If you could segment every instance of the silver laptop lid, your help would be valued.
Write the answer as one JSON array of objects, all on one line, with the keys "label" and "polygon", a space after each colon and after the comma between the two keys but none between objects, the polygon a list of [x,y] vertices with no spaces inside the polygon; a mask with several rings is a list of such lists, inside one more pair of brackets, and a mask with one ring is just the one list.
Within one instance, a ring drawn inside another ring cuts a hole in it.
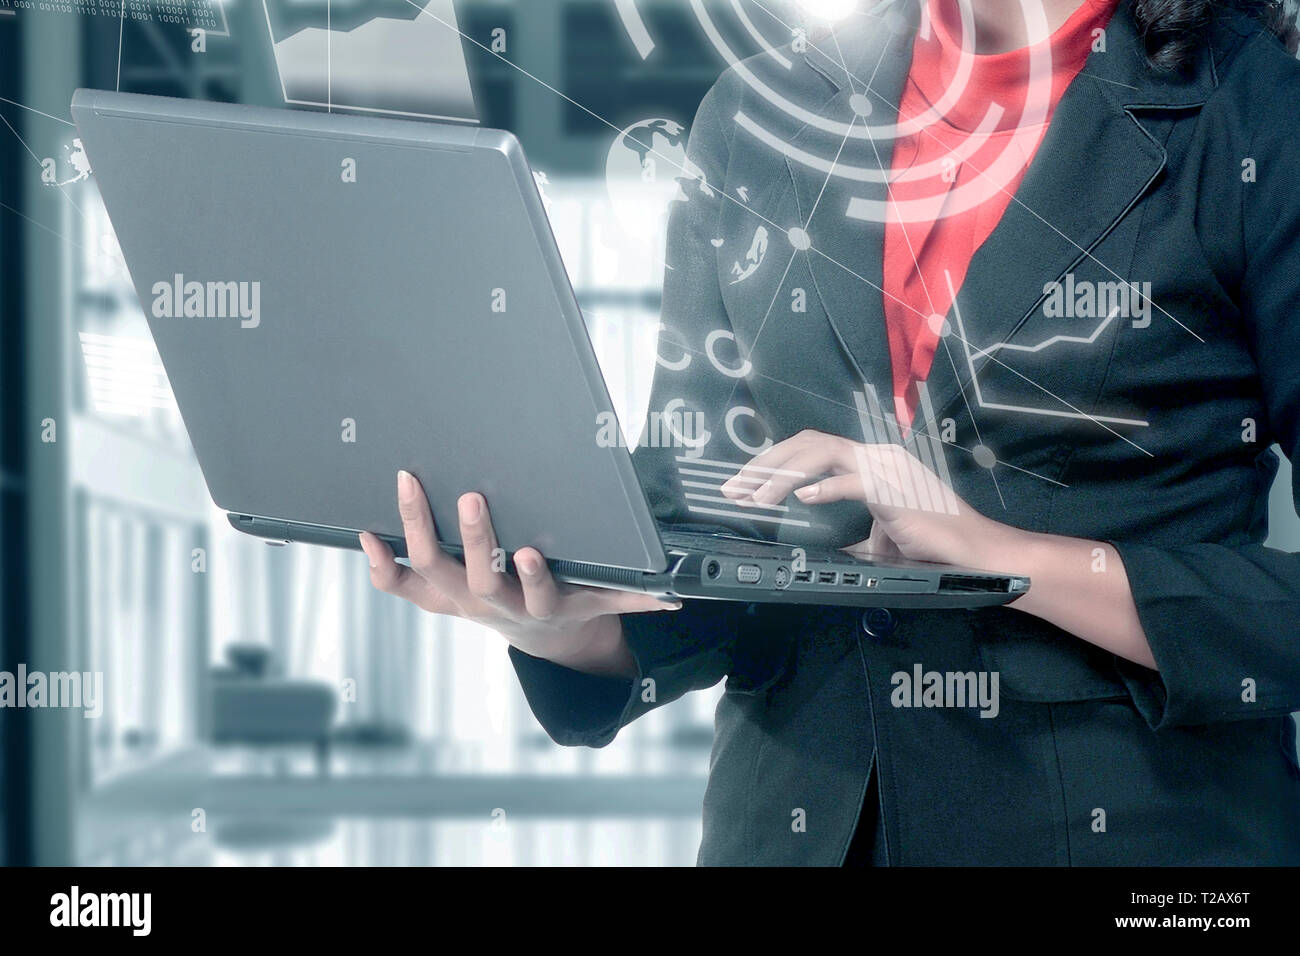
[{"label": "silver laptop lid", "polygon": [[660,571],[667,562],[626,447],[601,447],[598,425],[614,412],[526,160],[514,136],[502,131],[82,90],[73,97],[73,114],[212,497],[228,512],[401,536],[394,480],[399,467],[412,471],[428,489],[441,538],[459,544],[455,500],[467,490],[484,492],[503,548],[537,547],[550,558]]}]

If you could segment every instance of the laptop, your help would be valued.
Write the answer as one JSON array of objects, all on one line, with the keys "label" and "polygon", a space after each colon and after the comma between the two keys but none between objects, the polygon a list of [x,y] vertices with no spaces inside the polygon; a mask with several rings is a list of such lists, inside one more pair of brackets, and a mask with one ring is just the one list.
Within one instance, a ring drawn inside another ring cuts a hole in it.
[{"label": "laptop", "polygon": [[426,490],[444,548],[460,554],[456,501],[465,491],[485,494],[502,549],[536,546],[562,581],[687,598],[878,607],[974,607],[1008,603],[1029,589],[1028,578],[931,564],[856,557],[835,549],[799,548],[711,529],[657,525],[625,443],[594,440],[598,423],[614,419],[614,410],[528,162],[513,134],[486,128],[78,90],[71,104],[75,121],[210,494],[235,529],[262,539],[358,548],[358,531],[371,531],[406,556],[394,485],[399,468],[415,473]]}]

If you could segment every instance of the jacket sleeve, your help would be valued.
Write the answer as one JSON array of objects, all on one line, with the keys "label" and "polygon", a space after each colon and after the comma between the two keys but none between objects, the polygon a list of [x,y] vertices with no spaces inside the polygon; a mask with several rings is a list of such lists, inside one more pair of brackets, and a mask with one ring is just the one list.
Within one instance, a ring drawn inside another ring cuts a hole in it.
[{"label": "jacket sleeve", "polygon": [[[705,341],[713,330],[731,331],[721,294],[715,246],[721,202],[725,202],[727,163],[738,82],[726,73],[704,98],[693,123],[687,150],[688,159],[669,218],[659,349],[646,429],[654,441],[641,443],[632,458],[656,518],[665,523],[684,522],[688,516],[677,470],[680,456],[729,458],[723,450],[725,408],[732,404],[751,404],[745,383],[716,372],[706,355]],[[639,670],[633,681],[585,675],[510,648],[510,655],[531,710],[554,741],[567,745],[604,746],[622,727],[643,714],[690,691],[714,685],[733,670],[735,646],[743,625],[754,620],[754,609],[734,602],[686,600],[681,610],[622,616],[624,633]],[[757,530],[729,523],[733,530],[755,536]],[[678,439],[698,444],[684,449]]]},{"label": "jacket sleeve", "polygon": [[[1128,575],[1140,617],[1160,673],[1123,661],[1119,669],[1139,710],[1154,729],[1282,715],[1300,708],[1300,556],[1251,543],[1235,547],[1203,542],[1169,549],[1115,541]],[[1243,187],[1242,219],[1246,264],[1240,295],[1244,330],[1255,358],[1267,422],[1259,422],[1262,445],[1279,444],[1293,463],[1300,463],[1300,153],[1294,131],[1274,122],[1271,128],[1257,128],[1249,155],[1259,158],[1259,181]],[[1300,506],[1300,470],[1293,470],[1292,498]]]}]

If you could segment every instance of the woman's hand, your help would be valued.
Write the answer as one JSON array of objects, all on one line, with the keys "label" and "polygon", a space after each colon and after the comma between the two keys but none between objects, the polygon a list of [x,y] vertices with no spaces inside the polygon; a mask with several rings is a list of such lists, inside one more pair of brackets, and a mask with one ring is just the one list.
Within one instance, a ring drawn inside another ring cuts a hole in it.
[{"label": "woman's hand", "polygon": [[542,555],[535,548],[523,548],[513,557],[518,579],[506,573],[484,497],[476,493],[464,494],[457,503],[464,556],[463,564],[439,548],[432,514],[425,494],[417,479],[405,471],[398,474],[398,502],[411,567],[399,564],[387,544],[370,532],[360,534],[360,543],[371,563],[371,582],[377,589],[403,598],[432,613],[452,615],[493,628],[521,651],[586,673],[630,677],[636,674],[636,664],[623,638],[619,614],[677,609],[681,604],[667,603],[650,595],[556,583]]},{"label": "woman's hand", "polygon": [[743,505],[779,503],[791,493],[809,505],[852,499],[863,503],[875,518],[870,538],[846,549],[851,553],[929,561],[1031,577],[1031,588],[1011,606],[1049,622],[1090,643],[1152,669],[1158,668],[1137,611],[1122,559],[1110,543],[1028,531],[984,517],[953,492],[934,472],[899,445],[861,443],[808,429],[776,445],[750,461],[722,487],[724,495]]},{"label": "woman's hand", "polygon": [[742,505],[777,504],[792,493],[806,505],[851,500],[863,502],[875,518],[870,538],[846,549],[852,553],[928,561],[1006,572],[1009,568],[994,568],[990,562],[1007,553],[1006,542],[1020,532],[980,514],[952,491],[933,471],[899,445],[867,444],[807,429],[756,456],[722,487],[723,494]]}]

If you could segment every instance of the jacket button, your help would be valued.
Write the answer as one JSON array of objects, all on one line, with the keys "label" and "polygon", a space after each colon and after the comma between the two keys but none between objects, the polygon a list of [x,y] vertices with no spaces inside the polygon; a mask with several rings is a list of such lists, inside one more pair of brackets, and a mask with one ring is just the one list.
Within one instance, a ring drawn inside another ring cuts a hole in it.
[{"label": "jacket button", "polygon": [[866,634],[875,638],[885,638],[893,634],[897,628],[897,621],[894,615],[886,608],[875,607],[865,610],[861,617],[861,627]]}]

